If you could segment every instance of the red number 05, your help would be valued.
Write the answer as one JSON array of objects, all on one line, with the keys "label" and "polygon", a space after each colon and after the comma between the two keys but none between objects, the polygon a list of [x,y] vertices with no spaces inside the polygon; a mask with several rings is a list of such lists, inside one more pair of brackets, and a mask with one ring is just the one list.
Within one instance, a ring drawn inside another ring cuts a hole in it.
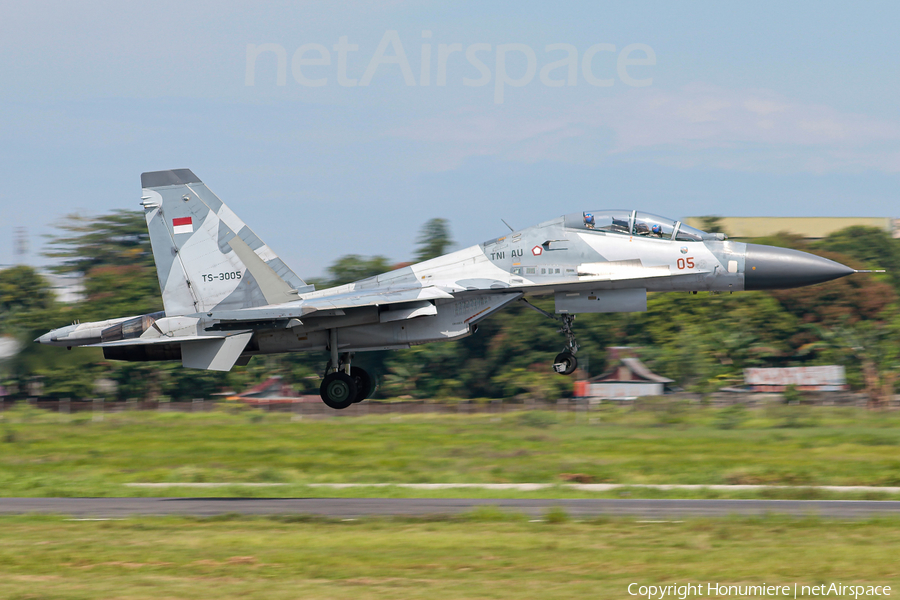
[{"label": "red number 05", "polygon": [[686,267],[692,270],[695,266],[693,257],[689,257],[685,259],[681,258],[678,258],[676,263],[679,270],[682,270]]}]

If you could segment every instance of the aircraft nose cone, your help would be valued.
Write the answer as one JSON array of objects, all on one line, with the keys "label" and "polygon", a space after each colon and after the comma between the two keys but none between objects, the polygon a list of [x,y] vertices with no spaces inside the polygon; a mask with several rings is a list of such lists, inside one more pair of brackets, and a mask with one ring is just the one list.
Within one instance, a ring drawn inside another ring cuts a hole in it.
[{"label": "aircraft nose cone", "polygon": [[50,333],[46,333],[35,339],[34,342],[42,344],[46,344],[49,343],[50,339]]},{"label": "aircraft nose cone", "polygon": [[828,281],[852,274],[855,270],[834,261],[798,250],[753,244],[747,244],[745,263],[745,290],[783,289],[800,287]]}]

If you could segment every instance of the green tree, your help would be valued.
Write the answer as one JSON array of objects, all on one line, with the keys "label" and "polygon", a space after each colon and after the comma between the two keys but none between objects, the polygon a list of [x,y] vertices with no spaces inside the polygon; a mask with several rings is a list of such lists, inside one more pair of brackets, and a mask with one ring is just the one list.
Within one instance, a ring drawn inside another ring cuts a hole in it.
[{"label": "green tree", "polygon": [[[897,303],[897,294],[889,284],[879,280],[871,274],[856,274],[822,284],[800,288],[773,291],[772,296],[778,300],[784,308],[806,323],[822,323],[826,325],[834,325],[846,319],[852,322],[863,320],[877,320],[882,312],[889,306]],[[860,266],[849,256],[819,250],[816,254],[855,268]],[[793,335],[808,336],[809,330],[796,330]]]},{"label": "green tree", "polygon": [[889,322],[880,324],[869,321],[853,323],[846,319],[842,322],[829,328],[811,326],[816,330],[818,341],[809,344],[803,349],[808,352],[821,352],[827,357],[841,364],[851,363],[859,368],[864,388],[869,399],[870,409],[886,406],[893,396],[895,383],[900,372],[900,349],[897,344],[897,339],[900,334],[900,318],[896,315]]},{"label": "green tree", "polygon": [[104,374],[104,370],[97,364],[79,365],[63,364],[36,369],[35,374],[43,383],[43,396],[55,398],[85,399],[95,396],[96,380]]},{"label": "green tree", "polygon": [[462,366],[460,360],[462,348],[453,343],[440,342],[431,344],[420,345],[409,349],[392,352],[385,360],[386,373],[383,380],[383,391],[389,395],[408,395],[418,398],[433,398],[437,396],[458,395],[460,384],[455,378]]},{"label": "green tree", "polygon": [[[781,292],[748,292],[731,295],[650,294],[646,313],[579,315],[576,325],[581,366],[594,375],[604,372],[608,346],[635,345],[650,368],[686,387],[704,392],[739,379],[744,367],[840,363],[848,366],[848,381],[886,397],[900,359],[891,354],[900,335],[900,309],[895,289],[878,277],[857,275],[826,284]],[[419,346],[400,352],[361,352],[354,361],[375,375],[383,375],[381,390],[387,395],[406,394],[426,399],[440,396],[501,397],[524,394],[546,398],[571,393],[571,379],[550,372],[551,360],[565,345],[556,323],[518,302],[478,323],[479,331],[463,340]],[[109,215],[72,218],[61,226],[62,233],[53,239],[48,255],[61,260],[59,272],[84,272],[88,301],[76,306],[58,306],[37,275],[25,267],[0,273],[0,328],[13,329],[28,341],[49,329],[79,319],[83,321],[150,312],[159,307],[159,290],[142,215],[123,211]],[[207,396],[228,387],[239,391],[276,373],[313,394],[327,358],[321,353],[298,353],[254,358],[251,364],[223,374],[185,370],[177,363],[124,363],[104,361],[98,349],[73,349],[72,353],[29,343],[18,358],[4,366],[21,388],[36,374],[43,376],[46,390],[55,395],[89,394],[97,376],[117,381],[119,398],[168,396],[174,399]],[[841,250],[847,254],[829,256],[841,262],[888,268],[894,242],[880,232],[850,230],[813,244],[783,233],[765,241],[774,245],[818,250]],[[328,285],[340,285],[389,271],[393,267],[386,257],[343,256],[327,269]],[[446,220],[434,218],[426,223],[417,241],[416,259],[422,260],[445,253],[451,243]],[[839,344],[828,330],[839,324],[851,329],[861,341]],[[533,303],[553,313],[552,298],[534,299]]]},{"label": "green tree", "polygon": [[33,343],[32,340],[52,328],[64,325],[73,319],[71,307],[56,303],[47,281],[31,268],[26,266],[20,266],[0,271],[0,332],[14,336],[21,344],[19,352],[2,364],[2,371],[5,382],[25,394],[26,384],[36,376],[45,379],[44,390],[58,391],[64,379],[72,379],[67,385],[76,386],[88,379],[90,364],[100,355],[96,349],[80,349],[70,352]]},{"label": "green tree", "polygon": [[28,313],[45,310],[51,307],[54,301],[52,292],[46,281],[32,268],[27,266],[17,266],[0,271],[0,332],[9,333],[9,329],[21,323]]},{"label": "green tree", "polygon": [[453,244],[449,229],[449,220],[442,218],[432,218],[424,224],[417,239],[417,248],[415,257],[417,262],[423,261],[440,256],[446,253]]},{"label": "green tree", "polygon": [[60,261],[52,270],[58,273],[89,273],[93,268],[101,266],[139,266],[156,271],[149,240],[149,235],[144,215],[140,212],[127,210],[118,210],[95,216],[70,214],[55,226],[64,233],[49,236],[48,248],[43,255]]},{"label": "green tree", "polygon": [[541,365],[536,365],[535,368],[528,369],[522,368],[515,368],[503,371],[495,377],[495,383],[502,386],[503,396],[509,398],[516,396],[523,396],[533,400],[544,402],[555,400],[571,393],[573,379],[563,378],[547,369],[541,368]]},{"label": "green tree", "polygon": [[77,318],[84,321],[151,313],[162,309],[162,301],[145,219],[142,212],[120,210],[96,216],[69,215],[56,226],[63,232],[50,237],[49,248],[43,255],[60,261],[52,270],[61,273],[83,273],[87,300],[74,309]]},{"label": "green tree", "polygon": [[777,247],[788,248],[805,251],[809,252],[810,248],[809,241],[801,235],[785,231],[781,231],[771,235],[757,238],[750,238],[745,240],[757,244],[768,245]]},{"label": "green tree", "polygon": [[359,255],[352,254],[341,257],[326,269],[329,279],[321,285],[325,287],[333,287],[353,282],[384,273],[391,270],[392,266],[388,259],[383,256],[364,257]]},{"label": "green tree", "polygon": [[85,280],[86,301],[80,305],[79,318],[83,321],[96,320],[150,313],[163,310],[163,305],[155,269],[149,269],[142,265],[105,265],[93,267],[86,275]]},{"label": "green tree", "polygon": [[0,328],[15,333],[24,343],[23,350],[3,367],[12,383],[21,390],[34,377],[43,378],[45,393],[59,396],[89,394],[97,377],[112,375],[120,365],[102,362],[102,352],[91,348],[77,348],[69,352],[32,343],[33,339],[51,329],[63,326],[77,320],[86,321],[151,312],[161,309],[161,299],[145,222],[142,213],[131,211],[117,211],[95,216],[69,215],[57,225],[61,232],[51,236],[45,256],[60,261],[51,269],[58,273],[83,273],[88,300],[74,305],[62,305],[54,301],[52,292],[42,278],[27,267],[18,267],[0,272]]},{"label": "green tree", "polygon": [[883,277],[891,283],[896,289],[900,291],[900,240],[893,239],[889,233],[877,228],[861,226],[853,226],[833,233],[812,245],[814,248],[838,253],[852,257],[861,263],[867,269],[884,269],[888,272]]}]

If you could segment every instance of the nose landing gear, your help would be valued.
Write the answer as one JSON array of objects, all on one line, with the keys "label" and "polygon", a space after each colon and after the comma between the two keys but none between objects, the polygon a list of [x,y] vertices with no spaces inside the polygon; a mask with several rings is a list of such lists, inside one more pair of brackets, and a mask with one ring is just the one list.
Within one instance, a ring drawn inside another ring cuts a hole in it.
[{"label": "nose landing gear", "polygon": [[570,375],[577,369],[578,363],[575,355],[578,349],[577,342],[572,327],[575,317],[574,315],[565,314],[560,317],[562,325],[558,331],[564,334],[566,338],[566,349],[555,357],[553,367],[554,371],[562,375]]},{"label": "nose landing gear", "polygon": [[554,358],[553,368],[556,373],[563,375],[571,375],[577,368],[577,358],[567,350],[560,353]]},{"label": "nose landing gear", "polygon": [[547,312],[533,305],[522,297],[521,301],[531,308],[548,317],[555,320],[560,321],[561,325],[559,332],[564,334],[566,338],[566,348],[555,357],[553,365],[553,371],[562,375],[571,375],[577,369],[578,363],[576,356],[578,349],[578,345],[572,327],[576,315],[564,314],[558,316]]}]

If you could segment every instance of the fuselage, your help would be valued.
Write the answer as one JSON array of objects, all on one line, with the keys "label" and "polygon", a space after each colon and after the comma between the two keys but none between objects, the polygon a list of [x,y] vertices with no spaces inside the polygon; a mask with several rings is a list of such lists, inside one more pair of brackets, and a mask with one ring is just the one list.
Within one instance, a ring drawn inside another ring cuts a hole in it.
[{"label": "fuselage", "polygon": [[[553,296],[557,314],[646,311],[646,292],[734,291],[797,287],[826,281],[852,273],[852,268],[800,251],[730,241],[720,234],[710,234],[684,226],[680,222],[635,211],[576,212],[423,262],[343,286],[300,294],[296,301],[272,306],[271,324],[261,321],[249,328],[254,333],[242,356],[277,352],[323,350],[329,346],[329,331],[340,330],[340,349],[347,352],[403,348],[427,342],[454,339],[471,334],[482,319],[515,300],[528,296]],[[157,314],[72,325],[49,332],[36,341],[61,346],[88,345],[136,337],[157,338],[167,335],[171,343],[103,349],[108,358],[128,360],[158,360],[180,358],[179,339],[195,338],[227,327],[222,314],[212,311],[190,315]],[[306,303],[368,291],[381,293],[386,301],[300,316]],[[390,294],[422,290],[412,301],[391,304]]]}]

